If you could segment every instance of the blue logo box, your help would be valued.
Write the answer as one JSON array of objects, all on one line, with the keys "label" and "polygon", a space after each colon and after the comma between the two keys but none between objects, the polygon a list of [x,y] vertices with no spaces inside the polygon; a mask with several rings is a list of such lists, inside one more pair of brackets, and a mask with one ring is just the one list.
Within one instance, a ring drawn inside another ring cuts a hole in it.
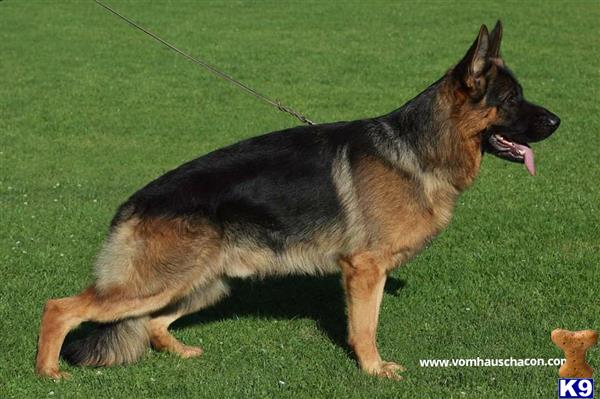
[{"label": "blue logo box", "polygon": [[558,399],[576,399],[581,398],[590,399],[594,397],[594,380],[590,378],[589,379],[579,378],[562,378],[558,380]]}]

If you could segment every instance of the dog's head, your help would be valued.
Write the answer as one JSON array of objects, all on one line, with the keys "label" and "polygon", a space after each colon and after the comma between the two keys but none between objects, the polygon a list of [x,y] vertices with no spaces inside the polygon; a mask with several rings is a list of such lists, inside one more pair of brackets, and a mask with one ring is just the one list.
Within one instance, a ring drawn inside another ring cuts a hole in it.
[{"label": "dog's head", "polygon": [[476,134],[481,141],[482,151],[490,153],[510,161],[524,163],[531,174],[535,174],[533,155],[529,143],[540,141],[551,135],[558,127],[560,123],[559,117],[542,107],[525,100],[522,88],[513,74],[507,67],[500,54],[500,46],[502,38],[502,25],[499,20],[491,33],[483,24],[476,39],[464,57],[450,72],[454,93],[462,107],[462,114],[466,108],[473,114],[478,114],[479,121],[484,121],[478,125]]}]

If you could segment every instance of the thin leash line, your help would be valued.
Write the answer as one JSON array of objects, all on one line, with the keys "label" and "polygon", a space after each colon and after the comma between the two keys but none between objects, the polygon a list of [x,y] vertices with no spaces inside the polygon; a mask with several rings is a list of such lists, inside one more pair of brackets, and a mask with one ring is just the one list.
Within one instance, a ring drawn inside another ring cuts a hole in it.
[{"label": "thin leash line", "polygon": [[170,43],[166,41],[147,29],[141,26],[132,20],[116,11],[114,9],[98,0],[93,0],[99,5],[123,20],[132,26],[186,58],[191,61],[205,68],[215,75],[235,85],[261,100],[281,111],[290,114],[302,122],[312,126],[314,123],[303,115],[290,107],[283,105],[280,100],[274,100],[258,92],[250,87],[217,69],[211,65],[186,53]]}]

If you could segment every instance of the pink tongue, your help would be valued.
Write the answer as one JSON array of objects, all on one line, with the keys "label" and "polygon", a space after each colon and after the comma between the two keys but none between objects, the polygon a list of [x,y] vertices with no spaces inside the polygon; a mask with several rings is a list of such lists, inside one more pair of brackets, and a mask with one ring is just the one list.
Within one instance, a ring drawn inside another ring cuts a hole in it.
[{"label": "pink tongue", "polygon": [[533,176],[535,176],[534,154],[533,153],[532,149],[524,145],[522,145],[515,143],[516,148],[521,151],[523,151],[524,157],[524,163],[529,173]]}]

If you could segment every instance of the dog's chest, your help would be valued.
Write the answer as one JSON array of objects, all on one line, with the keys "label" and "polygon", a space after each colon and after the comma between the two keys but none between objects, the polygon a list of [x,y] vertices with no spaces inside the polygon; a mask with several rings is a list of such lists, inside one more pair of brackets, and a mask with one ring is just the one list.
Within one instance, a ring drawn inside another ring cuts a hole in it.
[{"label": "dog's chest", "polygon": [[356,175],[356,184],[360,205],[363,212],[365,226],[370,232],[373,243],[392,253],[396,261],[400,262],[413,256],[423,248],[425,244],[446,227],[451,218],[455,202],[458,194],[454,188],[435,175],[423,174],[417,178],[413,176],[403,175],[378,162],[360,165]]}]

